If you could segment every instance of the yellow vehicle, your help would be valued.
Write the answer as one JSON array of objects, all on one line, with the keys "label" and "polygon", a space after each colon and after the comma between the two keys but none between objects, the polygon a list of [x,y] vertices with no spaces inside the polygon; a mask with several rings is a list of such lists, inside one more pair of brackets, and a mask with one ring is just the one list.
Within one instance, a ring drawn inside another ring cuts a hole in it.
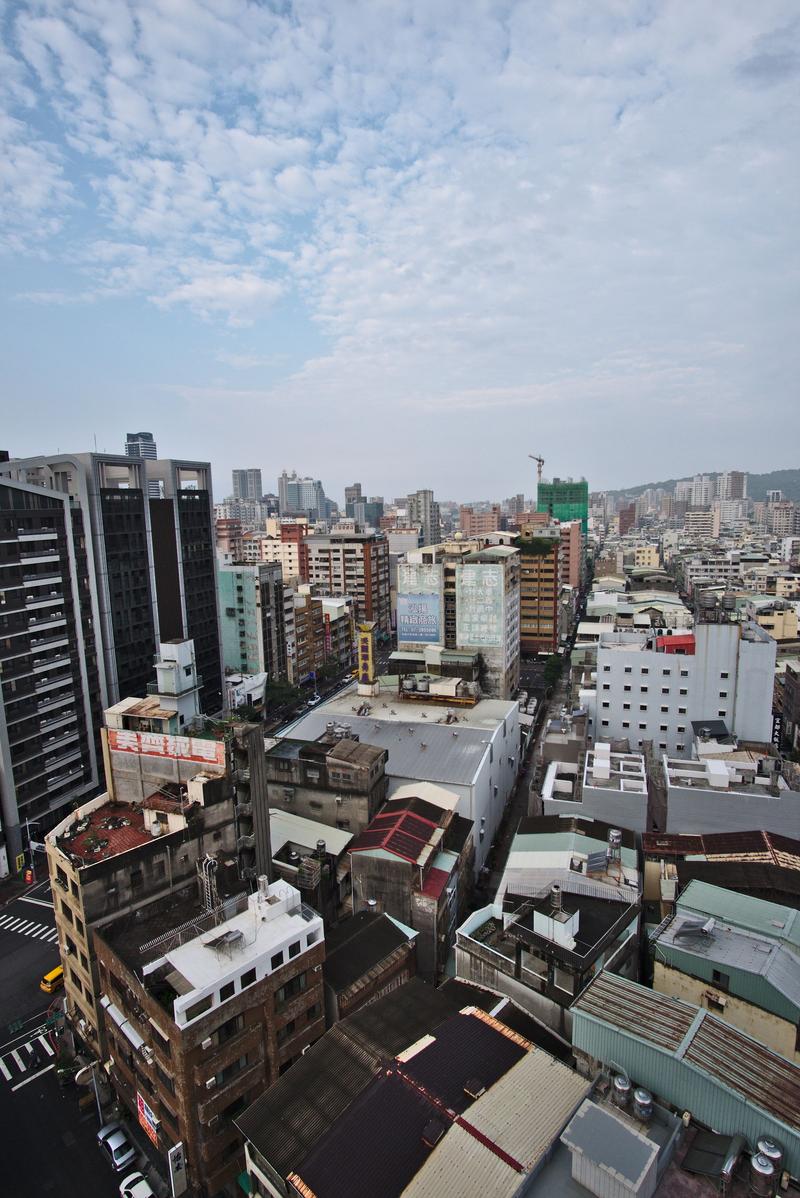
[{"label": "yellow vehicle", "polygon": [[40,982],[40,989],[44,992],[49,994],[53,993],[64,985],[63,966],[59,966],[44,975]]}]

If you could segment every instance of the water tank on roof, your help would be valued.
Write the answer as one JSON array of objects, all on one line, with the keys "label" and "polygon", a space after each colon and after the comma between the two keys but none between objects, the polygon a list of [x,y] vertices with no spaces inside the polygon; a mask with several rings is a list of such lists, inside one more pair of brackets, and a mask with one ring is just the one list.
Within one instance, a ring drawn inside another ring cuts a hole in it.
[{"label": "water tank on roof", "polygon": [[721,604],[723,610],[730,612],[734,611],[736,607],[736,599],[735,595],[726,593],[722,595]]},{"label": "water tank on roof", "polygon": [[402,684],[403,691],[408,693],[416,691],[416,679],[412,677],[409,678],[404,678]]},{"label": "water tank on roof", "polygon": [[763,1136],[758,1139],[757,1144],[757,1153],[767,1158],[773,1164],[777,1178],[783,1168],[784,1150],[781,1144],[770,1137]]},{"label": "water tank on roof", "polygon": [[616,1074],[613,1079],[612,1092],[612,1100],[614,1104],[621,1108],[626,1108],[629,1102],[631,1093],[631,1085],[630,1080],[625,1074]]},{"label": "water tank on roof", "polygon": [[636,1118],[643,1122],[650,1122],[653,1116],[653,1098],[649,1091],[643,1088],[639,1087],[633,1091],[633,1113]]},{"label": "water tank on roof", "polygon": [[698,602],[700,607],[705,610],[715,609],[717,600],[715,594],[711,592],[705,591],[700,594]]},{"label": "water tank on roof", "polygon": [[418,681],[418,691],[421,693],[428,693],[430,689],[430,681],[428,677],[421,677]]},{"label": "water tank on roof", "polygon": [[757,1153],[751,1157],[750,1172],[750,1192],[760,1198],[771,1198],[775,1194],[777,1179],[777,1172],[771,1160],[763,1154]]}]

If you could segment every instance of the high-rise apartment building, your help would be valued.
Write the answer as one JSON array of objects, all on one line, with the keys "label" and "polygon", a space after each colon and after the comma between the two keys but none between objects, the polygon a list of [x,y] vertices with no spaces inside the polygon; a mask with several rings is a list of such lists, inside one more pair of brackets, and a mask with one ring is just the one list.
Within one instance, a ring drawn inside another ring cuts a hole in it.
[{"label": "high-rise apartment building", "polygon": [[710,504],[715,492],[715,487],[714,482],[710,476],[706,475],[695,475],[692,482],[692,486],[690,502],[692,507],[708,507]]},{"label": "high-rise apartment building", "polygon": [[562,540],[560,527],[554,524],[549,526],[523,525],[518,541],[520,572],[520,645],[522,654],[555,653],[559,642],[559,611]]},{"label": "high-rise apartment building", "polygon": [[576,481],[570,479],[564,480],[555,477],[552,482],[539,481],[537,499],[537,510],[548,514],[553,518],[563,521],[580,520],[582,533],[586,535],[588,531],[588,482],[584,479]]},{"label": "high-rise apartment building", "polygon": [[327,517],[327,503],[322,482],[308,477],[300,477],[294,471],[290,474],[284,470],[278,480],[279,507],[281,515],[306,515],[312,520],[321,520]]},{"label": "high-rise apartment building", "polygon": [[518,691],[520,671],[520,554],[518,549],[507,546],[490,546],[465,556],[456,567],[456,646],[458,650],[480,653],[483,666],[481,681],[484,690],[490,696],[507,699]]},{"label": "high-rise apartment building", "polygon": [[355,622],[374,621],[383,633],[390,633],[390,597],[388,544],[385,534],[373,531],[334,530],[330,534],[313,534],[304,540],[308,556],[308,580],[322,595],[339,596],[346,595],[351,597]]},{"label": "high-rise apartment building", "polygon": [[355,518],[355,514],[353,510],[353,505],[362,499],[362,484],[357,482],[349,486],[345,487],[345,515],[350,518]]},{"label": "high-rise apartment building", "polygon": [[719,475],[716,481],[716,497],[721,500],[744,500],[747,496],[747,489],[748,477],[747,473],[739,471],[728,471]]},{"label": "high-rise apartment building", "polygon": [[[100,702],[105,708],[126,695],[145,692],[158,642],[188,637],[193,639],[202,682],[201,699],[204,712],[212,713],[222,708],[222,684],[215,568],[215,543],[210,465],[206,463],[85,453],[41,456],[0,463],[0,479],[14,479],[67,498],[71,514],[80,513],[84,552],[75,562],[75,580],[88,594],[91,619],[97,643]],[[150,495],[151,486],[158,489],[158,498]]]},{"label": "high-rise apartment building", "polygon": [[579,589],[583,580],[583,541],[580,522],[576,520],[560,524],[561,551],[560,558],[560,577],[561,585]]},{"label": "high-rise apartment building", "polygon": [[233,496],[234,500],[242,500],[261,503],[263,493],[261,469],[256,468],[247,468],[243,469],[233,469],[232,476]]},{"label": "high-rise apartment building", "polygon": [[154,460],[158,458],[157,446],[152,432],[142,432],[130,433],[126,434],[125,456],[150,460]]},{"label": "high-rise apartment building", "polygon": [[95,732],[101,721],[98,655],[86,559],[86,542],[81,508],[73,508],[67,495],[0,476],[0,813],[12,865],[28,842],[26,820],[32,824],[30,839],[39,840],[65,807],[97,791],[102,767]]},{"label": "high-rise apartment building", "polygon": [[287,679],[287,650],[284,617],[284,590],[282,569],[279,563],[220,565],[217,576],[224,666],[228,670],[250,674],[266,672],[271,680]]},{"label": "high-rise apartment building", "polygon": [[434,499],[433,490],[422,489],[408,496],[408,523],[412,525],[419,525],[422,529],[422,544],[426,546],[440,544],[442,537],[442,530],[439,505]]}]

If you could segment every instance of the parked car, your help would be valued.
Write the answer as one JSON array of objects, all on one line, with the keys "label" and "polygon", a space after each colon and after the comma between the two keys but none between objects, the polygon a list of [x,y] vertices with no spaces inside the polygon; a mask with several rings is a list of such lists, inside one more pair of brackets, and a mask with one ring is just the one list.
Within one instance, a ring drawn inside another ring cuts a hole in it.
[{"label": "parked car", "polygon": [[120,1186],[120,1198],[156,1198],[155,1192],[141,1172],[136,1171],[130,1174],[123,1180]]},{"label": "parked car", "polygon": [[137,1155],[136,1150],[121,1125],[117,1122],[113,1122],[104,1126],[97,1134],[98,1142],[108,1156],[113,1169],[118,1172],[133,1164]]}]

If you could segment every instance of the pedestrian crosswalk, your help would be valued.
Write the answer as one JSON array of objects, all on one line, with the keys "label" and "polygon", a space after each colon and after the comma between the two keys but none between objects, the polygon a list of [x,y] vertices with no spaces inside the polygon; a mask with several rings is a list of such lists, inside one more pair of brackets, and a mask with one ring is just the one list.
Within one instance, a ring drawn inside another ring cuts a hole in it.
[{"label": "pedestrian crosswalk", "polygon": [[45,924],[6,913],[0,916],[0,930],[17,933],[41,940],[43,942],[56,943],[58,936],[57,929],[50,924]]},{"label": "pedestrian crosswalk", "polygon": [[54,1067],[55,1051],[46,1034],[37,1028],[29,1039],[6,1051],[0,1057],[0,1076],[15,1089],[27,1080]]}]

